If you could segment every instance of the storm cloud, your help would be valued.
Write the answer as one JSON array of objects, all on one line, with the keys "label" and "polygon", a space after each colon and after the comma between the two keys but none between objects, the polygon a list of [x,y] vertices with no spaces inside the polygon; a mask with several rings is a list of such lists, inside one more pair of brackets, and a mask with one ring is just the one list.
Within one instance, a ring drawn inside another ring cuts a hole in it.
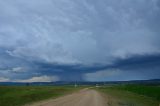
[{"label": "storm cloud", "polygon": [[12,80],[22,82],[31,79],[35,79],[43,78],[52,81],[62,80],[66,81],[79,80],[101,81],[106,80],[125,80],[148,79],[160,78],[160,35],[159,37],[160,29],[160,0],[97,0],[44,0],[34,0],[30,1],[22,0],[0,0],[0,81],[7,81]]}]

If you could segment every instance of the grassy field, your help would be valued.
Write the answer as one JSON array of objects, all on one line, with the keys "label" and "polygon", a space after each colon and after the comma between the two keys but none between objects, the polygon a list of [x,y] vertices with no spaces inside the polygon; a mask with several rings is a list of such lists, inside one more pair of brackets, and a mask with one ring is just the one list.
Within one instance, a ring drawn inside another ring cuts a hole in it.
[{"label": "grassy field", "polygon": [[27,103],[29,103],[42,100],[50,98],[53,98],[64,95],[68,93],[70,93],[77,90],[82,89],[79,87],[75,88],[72,86],[0,86],[0,106],[21,106]]},{"label": "grassy field", "polygon": [[150,97],[151,97],[156,100],[160,101],[160,86],[150,86],[146,85],[148,86],[144,85],[125,85],[121,86],[118,86],[114,88],[119,89],[133,92],[138,94],[143,95]]},{"label": "grassy field", "polygon": [[[154,86],[136,85],[119,85],[115,86],[105,86],[97,88],[95,88],[99,91],[103,92],[103,94],[106,94],[108,103],[108,106],[159,106],[160,98],[160,87],[158,86]],[[22,106],[22,105],[51,98],[55,98],[84,88],[85,87],[78,87],[76,88],[72,86],[0,86],[0,106]]]},{"label": "grassy field", "polygon": [[111,106],[159,106],[160,88],[160,87],[156,86],[152,86],[136,85],[123,85],[121,86],[114,86],[110,87],[104,86],[106,87],[96,88],[100,91],[106,94],[108,99],[108,105]]}]

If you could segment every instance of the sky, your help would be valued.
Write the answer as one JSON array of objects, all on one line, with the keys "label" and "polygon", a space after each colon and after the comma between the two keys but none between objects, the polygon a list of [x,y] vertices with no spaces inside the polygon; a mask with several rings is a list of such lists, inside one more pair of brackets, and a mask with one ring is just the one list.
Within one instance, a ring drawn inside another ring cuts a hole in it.
[{"label": "sky", "polygon": [[120,81],[135,80],[160,79],[160,4],[160,0],[0,0],[0,82],[44,82],[67,81]]}]

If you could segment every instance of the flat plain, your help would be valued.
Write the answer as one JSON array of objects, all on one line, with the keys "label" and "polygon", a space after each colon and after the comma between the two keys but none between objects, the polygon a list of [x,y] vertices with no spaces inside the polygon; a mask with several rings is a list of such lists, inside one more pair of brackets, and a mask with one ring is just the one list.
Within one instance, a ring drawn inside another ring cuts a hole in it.
[{"label": "flat plain", "polygon": [[80,86],[76,87],[72,86],[0,86],[0,106],[159,106],[160,96],[160,88],[159,86],[145,85],[118,85],[114,86],[101,86],[97,87],[93,86]]}]

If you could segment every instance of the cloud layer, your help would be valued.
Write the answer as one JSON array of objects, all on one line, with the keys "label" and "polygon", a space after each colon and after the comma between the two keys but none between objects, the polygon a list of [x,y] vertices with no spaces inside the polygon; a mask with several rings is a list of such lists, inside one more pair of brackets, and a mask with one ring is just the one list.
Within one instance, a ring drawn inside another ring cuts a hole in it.
[{"label": "cloud layer", "polygon": [[[160,14],[160,4],[159,0],[112,0],[71,0],[36,0],[32,1],[20,0],[0,0],[0,66],[0,76],[2,81],[8,79],[14,79],[17,77],[20,79],[32,79],[37,78],[36,75],[43,76],[52,74],[54,76],[58,76],[62,80],[84,80],[83,75],[92,76],[95,74],[85,74],[97,72],[100,76],[103,71],[97,68],[107,68],[102,70],[108,70],[108,67],[112,66],[121,60],[134,59],[131,57],[140,56],[144,57],[147,56],[154,56],[160,54],[160,39],[159,35],[160,21],[159,22]],[[157,76],[147,76],[150,71],[146,71],[146,78],[141,78],[144,77],[141,73],[138,79],[157,78]],[[138,73],[136,71],[128,71],[138,68],[135,66],[130,68],[126,71]],[[115,69],[121,70],[124,74],[125,72],[120,66]],[[160,68],[155,68],[152,73],[159,73],[156,71]],[[75,74],[75,78],[70,78],[70,74]],[[94,81],[100,79],[95,77]],[[131,65],[126,63],[126,67]],[[133,79],[128,77],[126,80]],[[111,73],[107,71],[103,73]],[[142,65],[137,67],[143,67]],[[110,79],[114,79],[114,77]]]},{"label": "cloud layer", "polygon": [[59,81],[59,78],[56,76],[47,76],[46,75],[42,76],[32,77],[28,79],[18,79],[12,80],[8,78],[2,77],[0,77],[0,82],[24,82],[22,83],[31,82],[52,82]]}]

